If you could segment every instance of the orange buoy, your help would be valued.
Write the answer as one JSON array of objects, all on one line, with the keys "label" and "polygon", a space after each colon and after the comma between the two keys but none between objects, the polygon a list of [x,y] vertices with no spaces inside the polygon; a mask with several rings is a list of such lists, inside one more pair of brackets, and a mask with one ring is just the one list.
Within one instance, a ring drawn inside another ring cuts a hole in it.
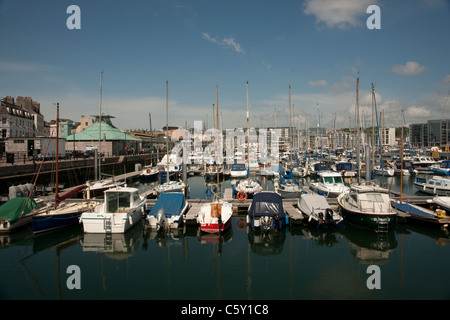
[{"label": "orange buoy", "polygon": [[244,191],[239,191],[237,194],[237,199],[241,202],[242,202],[247,199],[247,193]]}]

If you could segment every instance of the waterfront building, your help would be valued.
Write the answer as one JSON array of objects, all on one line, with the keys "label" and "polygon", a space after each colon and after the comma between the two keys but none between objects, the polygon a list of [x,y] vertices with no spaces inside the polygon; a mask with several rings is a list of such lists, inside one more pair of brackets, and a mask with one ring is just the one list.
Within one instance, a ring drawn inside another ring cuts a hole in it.
[{"label": "waterfront building", "polygon": [[94,123],[80,132],[76,132],[66,137],[66,150],[71,150],[86,151],[96,149],[103,154],[107,156],[128,154],[133,153],[138,153],[141,148],[140,139],[132,136],[114,126],[110,120],[115,117],[102,114],[101,117],[98,115],[91,116],[94,118]]},{"label": "waterfront building", "polygon": [[433,147],[444,148],[450,144],[450,119],[440,119],[438,120],[428,120],[427,123],[411,124],[409,125],[410,139],[411,147],[422,148],[429,148]]}]

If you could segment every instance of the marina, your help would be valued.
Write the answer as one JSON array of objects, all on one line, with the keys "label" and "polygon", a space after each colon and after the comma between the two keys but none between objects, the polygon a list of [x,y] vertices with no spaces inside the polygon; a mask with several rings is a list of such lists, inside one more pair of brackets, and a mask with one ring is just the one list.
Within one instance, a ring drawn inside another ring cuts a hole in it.
[{"label": "marina", "polygon": [[[229,228],[220,233],[211,234],[201,231],[196,218],[202,206],[210,201],[208,190],[211,186],[201,174],[191,174],[187,179],[190,195],[185,199],[189,204],[183,228],[169,228],[162,232],[148,226],[143,222],[123,233],[85,233],[81,224],[35,235],[29,228],[23,228],[18,232],[2,235],[0,254],[3,263],[0,272],[4,275],[0,290],[3,299],[155,299],[159,300],[236,299],[250,300],[343,299],[448,299],[448,286],[434,270],[448,266],[449,236],[445,229],[427,226],[409,221],[398,222],[392,232],[384,233],[371,232],[350,226],[343,221],[335,228],[319,228],[306,223],[297,206],[297,199],[282,199],[283,207],[289,219],[285,227],[275,232],[262,232],[251,228],[246,217],[252,198],[240,201],[232,196],[231,178],[225,178],[218,182],[226,200],[232,205],[233,212]],[[149,210],[156,204],[157,198],[152,191],[155,183],[140,183],[137,172],[128,172],[126,176],[128,185],[144,191]],[[403,177],[402,200],[422,205],[432,198],[424,194],[418,193],[413,184],[414,179]],[[70,265],[78,265],[82,271],[81,290],[69,290],[65,285],[67,277],[65,270]],[[371,264],[381,267],[382,290],[368,290],[366,283],[368,276],[366,270]],[[273,191],[276,185],[276,179],[253,175],[266,190]],[[400,177],[388,177],[393,199],[399,199]],[[309,187],[309,178],[300,180],[304,193],[313,194]],[[336,198],[328,198],[331,208],[338,209]],[[421,276],[424,272],[428,274],[426,282]]]}]

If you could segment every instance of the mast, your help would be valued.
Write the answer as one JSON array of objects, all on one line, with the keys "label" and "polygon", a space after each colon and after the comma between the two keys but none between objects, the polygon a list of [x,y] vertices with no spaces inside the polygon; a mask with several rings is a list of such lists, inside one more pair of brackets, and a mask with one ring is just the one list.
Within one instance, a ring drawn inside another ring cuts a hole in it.
[{"label": "mast", "polygon": [[292,160],[292,148],[293,144],[292,143],[293,139],[292,130],[292,112],[291,95],[291,87],[289,84],[289,99],[290,117],[290,126],[289,130],[290,138],[290,145],[291,143],[290,150],[290,155],[289,160]]},{"label": "mast", "polygon": [[151,117],[151,113],[149,113],[149,117],[150,131],[151,146],[150,155],[151,153],[150,162],[150,166],[153,167],[153,139],[152,126]]},{"label": "mast", "polygon": [[170,179],[169,172],[169,150],[168,152],[169,142],[168,117],[168,82],[166,79],[166,162],[167,166],[166,171],[167,169],[167,175],[166,182],[168,183]]},{"label": "mast", "polygon": [[57,108],[56,127],[56,156],[55,171],[56,169],[55,178],[55,208],[57,208],[58,204],[58,168],[59,148],[59,103],[57,103]]},{"label": "mast", "polygon": [[[372,170],[374,169],[375,165],[375,139],[374,122],[375,118],[374,101],[374,86],[372,82],[372,155],[371,153],[372,159]],[[381,161],[380,166],[383,167],[383,163]],[[381,153],[380,156],[381,158]]]},{"label": "mast", "polygon": [[360,184],[361,163],[360,158],[360,128],[359,109],[359,77],[357,78],[356,95],[356,120],[357,124],[356,133],[356,143],[357,147],[356,150],[357,154],[358,174],[358,184]]},{"label": "mast", "polygon": [[[220,195],[219,174],[219,162],[218,164],[219,158],[219,134],[218,125],[217,126],[217,134],[216,139],[217,143],[216,156],[216,164],[217,182],[217,191],[218,195]],[[216,85],[216,123],[218,124],[218,85]]]},{"label": "mast", "polygon": [[101,71],[100,88],[100,93],[99,112],[100,110],[99,119],[99,147],[97,151],[98,155],[99,155],[98,162],[98,180],[101,180],[101,143],[102,139],[101,134],[102,112],[102,84],[103,70]]}]

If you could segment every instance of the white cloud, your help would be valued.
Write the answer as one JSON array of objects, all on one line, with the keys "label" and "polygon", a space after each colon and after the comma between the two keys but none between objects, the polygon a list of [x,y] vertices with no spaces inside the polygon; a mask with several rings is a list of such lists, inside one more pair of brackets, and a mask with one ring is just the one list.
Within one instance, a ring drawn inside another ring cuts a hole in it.
[{"label": "white cloud", "polygon": [[450,83],[450,74],[448,74],[441,82],[440,84],[443,86],[449,85]]},{"label": "white cloud", "polygon": [[41,64],[25,62],[21,61],[22,62],[16,61],[0,61],[0,70],[4,71],[23,72],[37,72],[44,71],[53,67]]},{"label": "white cloud", "polygon": [[327,86],[327,81],[325,80],[319,80],[315,81],[311,81],[310,80],[309,85],[313,87],[320,86],[324,87]]},{"label": "white cloud", "polygon": [[232,37],[220,39],[216,37],[211,36],[207,33],[203,31],[202,36],[202,37],[208,41],[219,45],[223,47],[228,49],[229,48],[233,49],[236,52],[245,54],[246,52],[236,40]]},{"label": "white cloud", "polygon": [[405,116],[409,119],[409,118],[414,119],[421,118],[423,118],[421,119],[430,117],[431,113],[429,109],[426,107],[422,107],[410,106],[412,107],[408,107],[404,112],[405,112]]},{"label": "white cloud", "polygon": [[236,42],[234,38],[230,37],[232,38],[227,38],[223,39],[223,42],[226,46],[231,47],[237,52],[240,53],[245,53],[245,51],[241,48],[240,44]]},{"label": "white cloud", "polygon": [[393,72],[401,75],[410,76],[419,74],[425,71],[426,67],[421,65],[414,61],[409,61],[404,65],[395,65],[391,68]]},{"label": "white cloud", "polygon": [[366,15],[366,10],[368,6],[376,4],[377,0],[362,0],[358,1],[350,0],[307,0],[304,5],[304,13],[308,15],[314,15],[318,23],[324,23],[328,27],[337,27],[344,30],[350,26],[353,27],[361,24],[360,17]]}]

